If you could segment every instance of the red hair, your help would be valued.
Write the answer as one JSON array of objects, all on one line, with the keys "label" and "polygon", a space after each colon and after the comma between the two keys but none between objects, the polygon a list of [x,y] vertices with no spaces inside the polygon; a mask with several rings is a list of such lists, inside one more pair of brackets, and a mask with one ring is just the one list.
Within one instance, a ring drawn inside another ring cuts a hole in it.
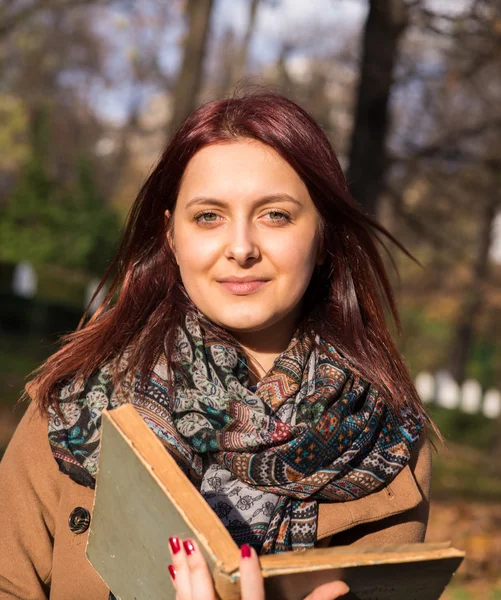
[{"label": "red hair", "polygon": [[217,143],[226,143],[240,139],[255,139],[271,147],[292,166],[304,182],[321,217],[326,260],[316,271],[305,294],[304,311],[314,328],[347,359],[353,368],[385,395],[387,403],[395,409],[411,407],[426,421],[425,413],[405,363],[392,338],[384,314],[387,309],[400,331],[400,322],[393,293],[377,244],[384,244],[381,235],[390,240],[409,256],[407,250],[387,231],[366,213],[351,196],[335,153],[323,131],[303,109],[284,97],[268,92],[243,97],[213,101],[200,106],[181,125],[171,139],[154,169],[142,187],[132,207],[119,249],[101,282],[101,286],[111,279],[109,290],[99,310],[86,324],[82,321],[77,330],[61,338],[61,348],[40,367],[34,383],[37,389],[36,400],[44,412],[51,405],[58,411],[58,386],[64,380],[81,377],[85,380],[102,365],[120,357],[129,348],[127,371],[116,375],[116,381],[129,374],[138,373],[145,382],[160,352],[165,349],[168,361],[173,359],[176,328],[193,305],[182,285],[177,264],[166,240],[165,210],[174,211],[181,180],[188,162],[203,147]]}]

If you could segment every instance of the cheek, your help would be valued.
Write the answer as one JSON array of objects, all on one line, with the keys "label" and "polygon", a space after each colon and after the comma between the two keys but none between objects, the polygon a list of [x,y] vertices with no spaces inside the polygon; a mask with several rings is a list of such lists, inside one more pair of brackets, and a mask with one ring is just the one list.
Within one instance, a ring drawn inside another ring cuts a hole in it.
[{"label": "cheek", "polygon": [[308,235],[291,238],[286,244],[282,244],[276,249],[275,254],[278,262],[284,270],[288,271],[292,275],[302,278],[307,276],[310,269],[313,269],[316,258],[316,248],[314,240],[308,240]]},{"label": "cheek", "polygon": [[221,255],[221,246],[215,237],[213,238],[187,234],[178,236],[176,247],[178,248],[178,261],[181,269],[199,272],[203,271],[217,260]]}]

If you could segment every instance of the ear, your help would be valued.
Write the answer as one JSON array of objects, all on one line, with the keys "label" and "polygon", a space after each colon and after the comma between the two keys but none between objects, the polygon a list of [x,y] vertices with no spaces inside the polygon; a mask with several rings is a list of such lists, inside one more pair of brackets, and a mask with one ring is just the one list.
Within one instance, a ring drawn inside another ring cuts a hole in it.
[{"label": "ear", "polygon": [[174,243],[171,232],[171,223],[169,222],[172,216],[169,210],[167,209],[164,214],[164,220],[166,228],[166,231],[167,241],[175,257],[177,263],[177,256]]}]

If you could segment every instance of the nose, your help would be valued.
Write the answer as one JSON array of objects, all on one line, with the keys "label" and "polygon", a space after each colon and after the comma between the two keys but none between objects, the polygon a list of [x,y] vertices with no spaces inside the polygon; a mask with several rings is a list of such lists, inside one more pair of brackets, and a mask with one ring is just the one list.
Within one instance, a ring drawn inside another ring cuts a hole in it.
[{"label": "nose", "polygon": [[225,258],[236,260],[238,264],[245,265],[248,261],[259,257],[259,248],[255,239],[255,233],[252,226],[242,218],[231,225],[227,230],[228,237],[225,244]]}]

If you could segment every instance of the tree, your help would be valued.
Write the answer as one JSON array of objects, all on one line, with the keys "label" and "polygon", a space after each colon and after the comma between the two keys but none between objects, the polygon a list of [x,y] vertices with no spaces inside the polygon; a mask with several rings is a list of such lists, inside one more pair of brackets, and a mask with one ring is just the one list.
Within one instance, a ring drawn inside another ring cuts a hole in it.
[{"label": "tree", "polygon": [[362,58],[353,132],[349,158],[348,183],[354,196],[364,207],[369,214],[376,215],[378,202],[383,186],[386,167],[386,140],[389,120],[388,103],[393,80],[394,68],[398,55],[398,43],[408,23],[408,9],[403,0],[370,0],[370,8],[363,37]]},{"label": "tree", "polygon": [[171,132],[193,111],[197,104],[197,98],[201,87],[203,70],[203,66],[213,4],[213,0],[187,0],[186,9],[188,27],[185,37],[181,68],[175,85],[173,103],[173,111],[170,126]]},{"label": "tree", "polygon": [[235,60],[233,61],[232,78],[233,83],[237,82],[245,76],[250,44],[254,31],[256,23],[257,12],[260,4],[260,0],[249,0],[249,15],[246,30]]},{"label": "tree", "polygon": [[8,202],[0,213],[0,259],[9,262],[28,260],[35,264],[46,263],[84,270],[95,275],[101,275],[112,255],[118,237],[120,224],[116,215],[103,201],[97,190],[94,179],[94,169],[88,157],[81,155],[78,160],[76,184],[69,189],[50,176],[47,167],[45,150],[49,132],[47,111],[38,111],[31,124],[31,154],[20,174],[17,184]]},{"label": "tree", "polygon": [[493,227],[496,215],[501,209],[500,179],[501,160],[492,160],[490,164],[491,172],[491,183],[484,202],[482,201],[478,231],[478,240],[471,270],[470,282],[464,294],[455,328],[455,334],[452,341],[450,355],[450,371],[456,381],[461,384],[467,375],[467,368],[476,334],[478,323],[486,298],[485,288],[490,275],[489,253],[493,239]]},{"label": "tree", "polygon": [[18,4],[13,10],[13,4],[5,5],[0,4],[0,39],[12,33],[18,27],[23,24],[32,17],[45,10],[66,10],[74,8],[77,6],[102,3],[103,5],[107,0],[37,0],[23,6]]}]

